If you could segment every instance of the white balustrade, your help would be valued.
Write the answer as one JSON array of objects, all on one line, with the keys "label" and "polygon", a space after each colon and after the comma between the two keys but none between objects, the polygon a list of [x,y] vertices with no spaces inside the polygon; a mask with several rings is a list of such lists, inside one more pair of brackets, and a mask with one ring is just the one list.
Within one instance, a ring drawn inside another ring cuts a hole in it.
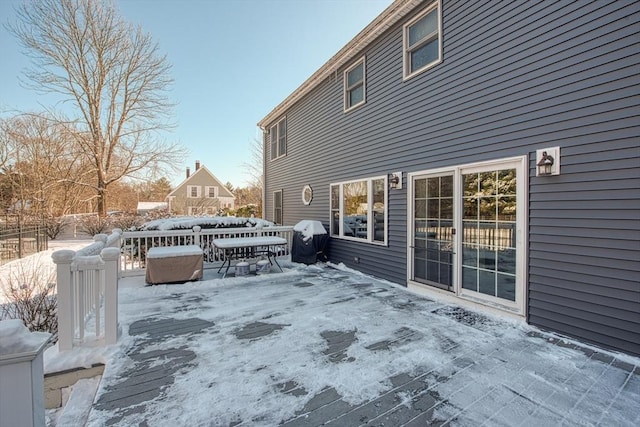
[{"label": "white balustrade", "polygon": [[114,344],[117,340],[117,295],[120,252],[120,230],[116,230],[109,236],[97,234],[94,238],[94,243],[76,252],[69,250],[57,250],[51,255],[57,270],[58,315],[58,346],[60,351],[71,350],[75,344],[83,343],[90,337],[95,340],[103,340],[105,344]]}]

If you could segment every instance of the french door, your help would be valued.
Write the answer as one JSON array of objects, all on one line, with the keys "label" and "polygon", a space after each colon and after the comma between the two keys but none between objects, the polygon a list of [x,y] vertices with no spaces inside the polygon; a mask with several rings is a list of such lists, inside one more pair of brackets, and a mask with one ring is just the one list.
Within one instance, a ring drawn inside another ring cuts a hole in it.
[{"label": "french door", "polygon": [[497,162],[462,166],[446,170],[430,171],[410,174],[411,224],[409,243],[408,277],[410,282],[442,289],[459,296],[520,313],[524,311],[524,243],[522,237],[525,225],[526,161],[523,157]]}]

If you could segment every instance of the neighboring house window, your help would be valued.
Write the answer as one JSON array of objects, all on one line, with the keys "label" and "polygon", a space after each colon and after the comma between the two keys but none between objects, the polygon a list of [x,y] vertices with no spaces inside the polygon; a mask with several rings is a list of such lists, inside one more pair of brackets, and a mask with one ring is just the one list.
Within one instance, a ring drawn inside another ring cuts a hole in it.
[{"label": "neighboring house window", "polygon": [[364,57],[344,72],[344,108],[345,112],[365,103],[366,99],[365,67],[365,57]]},{"label": "neighboring house window", "polygon": [[330,190],[331,198],[331,235],[340,238],[359,240],[375,243],[386,244],[387,214],[387,177],[383,176],[362,180],[331,184]]},{"label": "neighboring house window", "polygon": [[440,62],[442,57],[442,42],[441,19],[441,12],[440,1],[437,1],[419,15],[404,26],[403,37],[404,55],[404,79],[409,78],[423,71]]},{"label": "neighboring house window", "polygon": [[274,223],[281,225],[283,224],[283,207],[282,190],[273,192],[273,213]]},{"label": "neighboring house window", "polygon": [[218,197],[218,187],[216,186],[210,186],[206,187],[206,193],[208,198],[214,198]]},{"label": "neighboring house window", "polygon": [[200,196],[200,190],[201,190],[200,186],[188,186],[187,189],[188,198],[199,198]]},{"label": "neighboring house window", "polygon": [[286,117],[281,119],[278,123],[271,127],[270,132],[271,160],[273,160],[286,155],[287,149],[287,128]]}]

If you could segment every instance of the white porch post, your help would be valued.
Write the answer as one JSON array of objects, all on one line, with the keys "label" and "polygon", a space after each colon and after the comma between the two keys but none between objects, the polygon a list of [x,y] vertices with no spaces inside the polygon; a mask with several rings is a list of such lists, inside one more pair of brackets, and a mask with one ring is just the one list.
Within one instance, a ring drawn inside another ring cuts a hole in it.
[{"label": "white porch post", "polygon": [[201,246],[201,227],[199,226],[194,226],[193,228],[194,236],[194,240],[192,244],[194,245]]},{"label": "white porch post", "polygon": [[59,351],[71,350],[73,345],[74,328],[73,323],[73,308],[72,295],[71,272],[71,264],[75,256],[75,251],[71,250],[59,250],[52,253],[52,259],[56,266],[58,321],[58,345]]},{"label": "white porch post", "polygon": [[113,247],[102,249],[100,255],[105,264],[105,278],[104,297],[105,305],[104,309],[105,321],[105,344],[109,345],[117,343],[118,333],[118,269],[120,253],[119,248]]}]

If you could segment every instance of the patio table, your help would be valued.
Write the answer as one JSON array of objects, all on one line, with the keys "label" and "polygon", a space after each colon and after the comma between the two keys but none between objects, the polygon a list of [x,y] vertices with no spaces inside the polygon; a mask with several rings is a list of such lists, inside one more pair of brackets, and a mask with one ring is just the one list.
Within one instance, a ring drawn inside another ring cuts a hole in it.
[{"label": "patio table", "polygon": [[226,277],[233,259],[240,259],[262,255],[266,255],[268,260],[272,266],[274,261],[281,271],[283,271],[276,258],[280,247],[285,254],[288,242],[285,238],[274,236],[257,236],[253,237],[225,238],[212,239],[212,243],[218,254],[222,255],[223,259],[223,263],[218,270],[218,274],[226,266],[223,277]]}]

